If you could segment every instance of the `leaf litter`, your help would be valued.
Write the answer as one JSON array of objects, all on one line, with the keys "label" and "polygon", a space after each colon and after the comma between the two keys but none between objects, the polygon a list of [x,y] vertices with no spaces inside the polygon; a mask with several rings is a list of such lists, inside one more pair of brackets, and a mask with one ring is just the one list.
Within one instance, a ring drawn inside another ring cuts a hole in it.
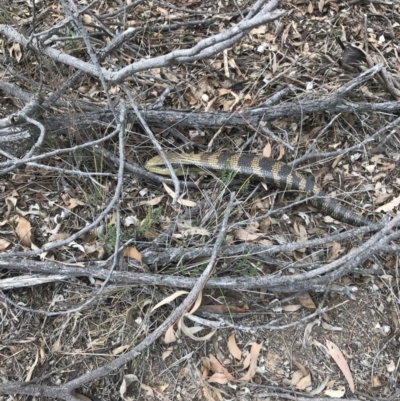
[{"label": "leaf litter", "polygon": [[[252,380],[257,376],[257,368],[268,370],[268,379],[282,384],[282,377],[293,377],[297,371],[302,376],[295,386],[305,379],[301,385],[302,391],[313,385],[318,390],[326,385],[332,387],[324,392],[331,397],[342,397],[348,388],[354,388],[343,366],[346,361],[342,352],[330,348],[339,362],[335,360],[346,381],[331,361],[325,357],[315,339],[327,336],[349,354],[356,385],[362,383],[365,391],[386,396],[392,378],[393,362],[389,363],[380,353],[380,346],[388,344],[387,354],[396,356],[396,344],[391,343],[387,333],[371,330],[378,324],[394,328],[398,317],[398,309],[395,304],[396,288],[393,284],[382,283],[377,276],[352,277],[350,283],[358,288],[356,299],[348,305],[343,305],[343,295],[329,294],[323,297],[316,294],[309,295],[308,301],[300,302],[302,308],[282,307],[279,312],[268,311],[268,318],[284,318],[285,323],[305,316],[304,308],[313,309],[324,301],[340,306],[324,314],[320,320],[305,329],[286,330],[281,333],[257,331],[239,344],[255,344],[242,363],[249,370],[241,379]],[[306,88],[312,80],[318,91],[334,90],[340,84],[327,71],[322,80],[314,71],[317,60],[329,55],[335,49],[325,47],[326,41],[316,34],[333,26],[350,41],[361,36],[363,24],[356,16],[366,11],[359,4],[350,9],[334,1],[329,2],[287,3],[295,18],[282,19],[271,34],[264,25],[250,32],[251,38],[234,48],[235,57],[228,52],[226,61],[244,77],[255,81],[261,78],[269,85],[283,85],[293,82]],[[7,338],[7,342],[2,342],[2,350],[7,357],[6,364],[13,377],[31,379],[39,363],[37,353],[39,339],[55,353],[63,352],[61,364],[74,361],[77,356],[89,351],[85,342],[76,339],[95,337],[94,346],[109,356],[129,348],[129,344],[148,333],[126,330],[123,311],[133,304],[141,302],[139,294],[143,291],[149,299],[159,300],[164,294],[147,292],[142,288],[131,290],[126,289],[111,291],[104,296],[104,303],[97,309],[90,309],[87,317],[77,316],[75,323],[69,326],[58,319],[49,322],[46,328],[35,324],[30,317],[22,314],[8,318],[5,334],[17,332],[22,342]],[[89,218],[92,205],[83,191],[69,189],[70,194],[61,197],[55,192],[42,190],[44,186],[50,187],[49,182],[37,182],[43,192],[29,192],[35,183],[26,186],[29,177],[38,177],[31,171],[21,169],[14,182],[15,188],[7,187],[7,192],[15,195],[15,202],[26,203],[19,208],[10,209],[6,218],[18,216],[15,234],[4,239],[2,251],[8,250],[11,244],[20,243],[28,249],[33,244],[45,244],[58,237],[50,237],[57,224],[48,223],[60,205],[70,212],[64,223],[67,230],[59,235],[71,234]],[[259,91],[260,95],[248,94],[247,101],[233,90],[223,88],[219,78],[199,69],[200,80],[188,84],[193,89],[186,94],[188,103],[199,110],[233,110],[241,100],[244,105],[257,104],[265,92]],[[201,387],[203,396],[216,398],[218,394],[206,389],[192,372],[179,376],[180,370],[195,372],[196,362],[183,358],[199,346],[183,335],[177,339],[171,326],[164,343],[168,344],[168,357],[179,363],[168,365],[168,374],[180,379],[174,393],[185,399]],[[33,288],[19,292],[20,302],[33,307],[41,307],[42,303],[55,306],[53,294],[61,291],[70,302],[81,302],[91,290],[89,281],[81,280],[77,283],[69,282],[62,286],[48,286],[43,291]],[[395,172],[396,155],[391,155],[388,161],[366,169],[375,185],[371,194],[376,206],[375,210],[397,210],[398,201],[388,173]],[[145,371],[139,386],[147,396],[156,397],[157,382],[169,380],[170,376],[156,377],[165,367],[156,357],[163,354],[165,344],[156,344],[146,359],[140,355],[130,369],[143,373],[143,366],[152,366],[153,372]],[[68,261],[72,253],[84,253],[83,259],[96,252],[97,236],[90,241],[93,251],[76,243],[50,257]],[[389,37],[378,19],[372,21],[374,27],[368,39],[379,51],[391,53],[381,36]],[[228,338],[234,335],[228,330],[219,330],[212,338],[219,337],[217,342],[226,362],[232,357],[239,361],[237,350],[231,352]],[[359,182],[344,165],[342,157],[337,157],[331,166],[341,177],[343,186]],[[213,367],[220,380],[234,381],[238,376],[233,363],[227,369],[213,357]],[[156,77],[163,76],[176,84],[186,79],[184,69],[162,70],[149,72]],[[123,206],[131,211],[137,206],[157,206],[163,199],[163,195],[153,201],[127,200]],[[280,232],[281,223],[269,218],[264,234],[277,229],[281,243],[289,242],[285,234]],[[273,123],[277,128],[296,134],[292,120],[283,118]],[[310,383],[308,375],[292,363],[291,355],[293,351],[311,373],[316,383]],[[313,134],[310,129],[311,134],[293,138],[293,144],[300,147],[309,147]],[[278,298],[273,295],[260,293],[252,300],[267,306]],[[311,233],[301,222],[296,221],[295,239],[306,238]],[[333,261],[346,250],[335,243],[329,247],[328,259]],[[17,43],[7,49],[16,62],[20,62],[24,51]],[[276,148],[264,142],[258,147],[271,156],[277,155]],[[252,242],[262,238],[257,231],[244,230],[243,236],[235,238],[247,242],[250,237],[242,238],[245,234],[253,234]],[[396,258],[388,256],[383,262],[389,272],[397,266]],[[249,326],[256,326],[260,318],[257,314],[242,317]],[[273,364],[263,361],[264,349],[278,356]],[[35,221],[30,209],[39,200],[40,222]],[[315,116],[314,121],[308,121],[310,126],[325,127],[325,119]],[[385,15],[385,5],[377,3],[372,6],[377,15]],[[52,17],[51,25],[60,15],[55,3],[48,14]],[[329,146],[342,144],[341,139],[335,138],[338,132],[331,132],[332,137]],[[333,20],[339,11],[342,26],[351,28],[340,30]],[[160,15],[173,17],[175,13],[168,9],[159,7]],[[276,75],[289,68],[286,80],[277,82]],[[258,59],[246,64],[244,59],[255,50]],[[96,94],[97,88],[92,87],[89,94],[93,100],[102,101]],[[131,248],[126,256],[139,260],[139,254]],[[94,354],[85,369],[95,369]],[[161,319],[163,308],[159,307],[153,319]],[[289,64],[293,52],[301,63]],[[379,293],[371,294],[368,286],[379,288]],[[308,341],[301,346],[301,332],[306,338],[306,330]],[[109,13],[119,7],[109,2]],[[223,390],[234,394],[233,388],[224,385]],[[45,363],[56,362],[49,353]],[[284,147],[279,146],[279,159],[284,155]],[[266,239],[272,243],[279,240],[271,235]],[[124,390],[122,397],[135,397],[135,391],[131,396]],[[145,7],[137,12],[156,12]],[[312,256],[315,263],[320,262],[317,254]],[[219,311],[228,317],[230,312],[224,309]],[[335,183],[336,175],[332,173],[330,182]],[[134,386],[135,379],[124,386]],[[336,377],[329,382],[328,373]],[[370,269],[378,269],[371,261]],[[332,327],[342,328],[333,333]],[[15,190],[27,197],[19,197]],[[260,210],[266,206],[260,201]],[[370,372],[376,372],[370,381]],[[61,374],[56,380],[65,380]],[[123,381],[120,373],[116,380]],[[112,384],[103,383],[105,389]],[[12,357],[16,362],[10,367]],[[57,365],[61,370],[69,368]],[[363,92],[367,96],[374,92]],[[110,194],[104,193],[104,200]],[[212,348],[211,341],[206,346]],[[305,207],[300,213],[308,211]]]}]

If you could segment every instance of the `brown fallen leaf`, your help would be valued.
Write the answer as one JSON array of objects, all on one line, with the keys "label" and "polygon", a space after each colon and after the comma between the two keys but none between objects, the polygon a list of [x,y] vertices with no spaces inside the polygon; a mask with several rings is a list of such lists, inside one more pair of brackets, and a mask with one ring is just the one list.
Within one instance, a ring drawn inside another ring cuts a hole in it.
[{"label": "brown fallen leaf", "polygon": [[35,360],[31,366],[30,365],[28,373],[25,379],[25,382],[30,382],[33,374],[33,372],[35,368],[36,367],[39,360],[39,351],[37,351]]},{"label": "brown fallen leaf", "polygon": [[70,200],[69,198],[69,203],[67,207],[67,209],[71,211],[72,210],[78,206],[86,206],[86,204],[80,200],[76,198],[71,198]]},{"label": "brown fallen leaf", "polygon": [[251,361],[252,357],[251,359],[251,355],[249,352],[245,358],[243,362],[243,368],[240,370],[244,370],[243,371],[247,369],[250,365]]},{"label": "brown fallen leaf", "polygon": [[167,297],[158,303],[152,308],[151,313],[153,312],[160,307],[174,300],[180,296],[183,295],[188,294],[188,291],[180,290]]},{"label": "brown fallen leaf", "polygon": [[225,384],[228,383],[229,380],[227,378],[223,373],[214,373],[207,381],[211,383]]},{"label": "brown fallen leaf", "polygon": [[330,250],[328,256],[328,260],[329,262],[335,260],[343,251],[341,244],[338,242],[333,242]]},{"label": "brown fallen leaf", "polygon": [[304,390],[309,387],[310,387],[312,383],[311,379],[311,375],[309,373],[308,375],[302,378],[296,385],[296,389],[300,390]]},{"label": "brown fallen leaf", "polygon": [[[226,379],[230,381],[235,379],[233,375],[229,373],[229,371],[224,367],[222,365],[217,359],[217,358],[210,354],[210,370],[215,373],[225,376]],[[211,379],[210,377],[209,381]]]},{"label": "brown fallen leaf", "polygon": [[389,171],[393,171],[396,167],[396,163],[385,163],[380,167],[380,171],[384,172]]},{"label": "brown fallen leaf", "polygon": [[282,160],[285,154],[285,147],[283,145],[279,145],[279,154],[277,160]]},{"label": "brown fallen leaf", "polygon": [[244,241],[253,241],[258,239],[261,235],[262,234],[258,234],[252,233],[244,229],[237,229],[239,230],[235,230],[234,233],[235,238]]},{"label": "brown fallen leaf", "polygon": [[393,200],[386,204],[376,209],[375,212],[387,212],[392,210],[396,207],[400,205],[400,196],[397,196],[399,197],[393,199]]},{"label": "brown fallen leaf", "polygon": [[299,298],[299,300],[302,306],[308,309],[316,310],[316,306],[311,297],[309,294],[310,293],[303,293]]},{"label": "brown fallen leaf", "polygon": [[29,221],[22,217],[20,217],[16,228],[16,232],[23,246],[28,247],[30,247],[32,242],[31,241],[31,225]]},{"label": "brown fallen leaf", "polygon": [[251,356],[251,360],[248,372],[247,371],[246,375],[239,379],[237,380],[244,381],[250,381],[254,376],[256,372],[257,362],[258,356],[262,347],[263,343],[262,341],[260,344],[254,343],[253,344],[251,348],[250,354]]},{"label": "brown fallen leaf", "polygon": [[173,347],[169,347],[167,350],[162,353],[162,360],[165,361],[167,357],[171,355],[173,351]]},{"label": "brown fallen leaf", "polygon": [[338,346],[332,342],[328,340],[326,340],[327,347],[329,353],[336,363],[342,372],[346,379],[349,385],[350,390],[354,393],[355,390],[353,378],[347,362],[344,356]]},{"label": "brown fallen leaf", "polygon": [[173,343],[177,341],[173,327],[173,325],[166,330],[164,337],[164,340],[165,344],[169,344]]},{"label": "brown fallen leaf", "polygon": [[272,147],[270,143],[268,141],[263,150],[263,156],[269,158],[271,157],[272,151]]},{"label": "brown fallen leaf", "polygon": [[282,306],[282,310],[288,312],[293,312],[297,311],[302,308],[302,305],[298,304],[293,304],[295,305],[286,305]]},{"label": "brown fallen leaf", "polygon": [[4,251],[11,243],[8,241],[4,239],[0,239],[0,252]]},{"label": "brown fallen leaf", "polygon": [[207,311],[207,312],[219,314],[232,313],[244,313],[248,311],[248,307],[242,307],[231,305],[233,306],[222,304],[218,305],[203,305],[201,306],[201,310]]},{"label": "brown fallen leaf", "polygon": [[332,398],[336,398],[335,399],[343,397],[346,391],[344,386],[341,386],[341,387],[335,390],[333,389],[329,389],[324,391],[324,394]]},{"label": "brown fallen leaf", "polygon": [[62,233],[57,233],[49,236],[48,241],[48,243],[55,241],[58,241],[63,240],[69,237],[71,234],[60,232]]},{"label": "brown fallen leaf", "polygon": [[142,261],[142,256],[140,252],[134,247],[126,247],[123,252],[123,256],[126,257],[134,259],[140,262]]},{"label": "brown fallen leaf", "polygon": [[7,221],[8,220],[11,214],[15,209],[17,202],[18,199],[16,197],[10,196],[12,197],[8,197],[5,199],[5,203],[7,206],[7,210],[5,214],[4,213],[5,221]]},{"label": "brown fallen leaf", "polygon": [[293,363],[302,373],[302,377],[305,377],[310,374],[309,369],[304,365],[299,362],[298,362],[296,358],[293,358]]},{"label": "brown fallen leaf", "polygon": [[103,245],[99,242],[97,241],[91,244],[84,245],[85,254],[87,254],[84,256],[98,259],[102,259],[105,255],[105,251]]},{"label": "brown fallen leaf", "polygon": [[378,388],[382,386],[382,382],[380,380],[378,376],[374,376],[373,379],[373,388]]},{"label": "brown fallen leaf", "polygon": [[159,204],[164,197],[164,195],[161,195],[161,196],[154,198],[150,200],[139,201],[138,206],[148,205],[155,206]]},{"label": "brown fallen leaf", "polygon": [[[303,242],[307,240],[308,238],[307,232],[305,226],[301,224],[294,224],[294,228],[297,239],[297,242]],[[300,248],[296,251],[303,253],[306,251],[306,248]]]},{"label": "brown fallen leaf", "polygon": [[204,228],[200,227],[192,227],[185,230],[182,230],[181,233],[185,236],[199,235],[204,236],[209,236],[213,234],[208,230]]},{"label": "brown fallen leaf", "polygon": [[242,352],[241,351],[237,345],[235,337],[235,334],[233,334],[229,337],[228,342],[228,350],[230,351],[231,355],[235,357],[236,359],[240,361],[242,356]]},{"label": "brown fallen leaf", "polygon": [[82,401],[92,401],[92,398],[89,396],[85,394],[73,392],[73,395],[77,398]]},{"label": "brown fallen leaf", "polygon": [[185,322],[183,317],[182,316],[178,323],[178,326],[181,331],[187,336],[193,340],[203,342],[201,341],[205,341],[209,339],[215,334],[216,330],[214,330],[207,334],[201,337],[199,337],[195,336],[196,333],[202,330],[204,330],[204,327],[200,326],[192,326],[190,327],[186,326]]},{"label": "brown fallen leaf", "polygon": [[291,378],[290,383],[291,385],[296,386],[304,376],[302,371],[300,370],[298,370],[294,372]]},{"label": "brown fallen leaf", "polygon": [[[195,202],[188,200],[183,199],[180,197],[177,202],[178,203],[185,206],[192,207],[196,206],[197,205],[196,202]],[[168,195],[172,198],[174,198],[175,194],[175,193],[167,184],[163,183],[163,186]]]}]

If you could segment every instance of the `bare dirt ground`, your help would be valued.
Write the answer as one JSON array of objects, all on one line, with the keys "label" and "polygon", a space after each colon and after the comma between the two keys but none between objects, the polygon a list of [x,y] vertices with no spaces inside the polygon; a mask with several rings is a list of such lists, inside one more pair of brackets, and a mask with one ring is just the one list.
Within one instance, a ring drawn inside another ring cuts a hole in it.
[{"label": "bare dirt ground", "polygon": [[[132,96],[163,149],[194,151],[248,151],[288,162],[298,161],[302,171],[313,174],[327,193],[377,223],[387,211],[398,218],[400,149],[398,124],[391,125],[398,116],[400,58],[400,5],[395,1],[284,1],[278,8],[286,13],[273,21],[250,30],[239,42],[212,57],[143,70],[120,83],[110,80],[107,92],[96,75],[86,72],[38,119],[46,128],[46,137],[28,158],[45,154],[50,156],[13,166],[2,165],[0,223],[0,401],[53,399],[43,390],[76,381],[74,400],[234,400],[400,400],[400,328],[398,248],[396,225],[383,238],[370,229],[354,229],[338,222],[291,194],[234,176],[187,178],[180,188],[185,202],[173,205],[164,185],[125,168],[119,190],[119,150],[124,149],[122,162],[139,167],[157,152],[143,124],[127,120],[123,140],[111,135],[117,124],[108,119],[107,104]],[[101,64],[111,69],[190,48],[205,38],[235,27],[254,3],[197,1],[139,2],[123,13],[112,14],[124,6],[117,1],[96,2],[79,15],[98,53],[121,29],[138,28],[138,32]],[[16,86],[30,94],[40,91],[46,100],[80,69],[13,41],[3,27],[11,26],[25,35],[49,29],[67,17],[65,2],[43,0],[35,13],[24,1],[1,4],[1,119],[29,103]],[[189,290],[208,266],[216,239],[222,232],[221,245],[199,308],[191,315],[175,320],[174,329],[130,357],[122,367],[104,370],[100,376],[79,381],[84,376],[117,360],[148,340],[185,298],[176,291]],[[48,44],[77,59],[89,60],[87,46],[77,30],[67,24]],[[37,135],[3,145],[0,162],[23,156],[37,143]],[[44,253],[43,247],[70,237],[94,222],[117,193],[117,201],[90,231]],[[359,75],[381,63],[392,78],[390,86],[373,72],[363,80]],[[366,52],[371,60],[342,49],[336,38]],[[265,122],[255,125],[251,111],[264,105]],[[342,263],[324,275],[313,272],[338,260]],[[346,102],[327,102],[343,90]],[[210,122],[219,112],[226,119],[219,126]],[[123,254],[116,258],[117,239],[126,246]],[[99,145],[81,146],[108,135],[109,139]],[[18,383],[19,391],[6,391],[11,383]],[[288,106],[275,115],[276,104]],[[74,149],[60,154],[51,153],[59,149]],[[184,113],[161,115],[164,110]],[[236,203],[228,201],[234,190]],[[283,97],[268,103],[279,92]],[[357,266],[345,271],[359,257]],[[170,303],[158,304],[170,296]],[[252,281],[261,284],[246,287]]]}]

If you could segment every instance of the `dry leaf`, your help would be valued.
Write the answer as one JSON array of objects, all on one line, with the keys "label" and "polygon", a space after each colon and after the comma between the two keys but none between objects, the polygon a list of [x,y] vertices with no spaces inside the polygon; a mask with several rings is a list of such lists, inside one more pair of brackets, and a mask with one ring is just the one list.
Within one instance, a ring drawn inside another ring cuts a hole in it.
[{"label": "dry leaf", "polygon": [[61,347],[60,343],[60,339],[58,339],[53,343],[52,347],[52,351],[53,353],[56,352],[60,351]]},{"label": "dry leaf", "polygon": [[113,212],[111,216],[110,220],[108,224],[112,226],[114,226],[116,224],[117,218],[117,213],[115,212]]},{"label": "dry leaf", "polygon": [[140,262],[142,261],[142,256],[140,252],[135,249],[137,248],[133,247],[125,247],[123,251],[123,256],[126,257],[134,259]]},{"label": "dry leaf", "polygon": [[259,234],[251,233],[248,231],[244,229],[237,229],[239,230],[235,230],[234,233],[235,238],[244,241],[253,241],[257,239],[262,235]]},{"label": "dry leaf", "polygon": [[203,305],[202,304],[201,309],[208,312],[217,314],[234,313],[244,313],[248,311],[248,306],[241,307],[232,305],[234,306],[224,304],[220,304],[218,305]]},{"label": "dry leaf", "polygon": [[213,383],[223,384],[227,384],[229,380],[227,378],[223,373],[215,373],[206,381]]},{"label": "dry leaf", "polygon": [[143,389],[146,393],[146,397],[145,399],[151,398],[154,399],[154,394],[153,389],[149,386],[143,383],[140,383],[141,389]]},{"label": "dry leaf", "polygon": [[342,154],[338,156],[337,156],[332,164],[331,168],[334,169],[336,168],[339,163],[342,159],[343,158],[343,154]]},{"label": "dry leaf", "polygon": [[275,371],[279,368],[278,367],[282,362],[282,355],[278,355],[277,353],[269,352],[268,352],[264,359],[266,368],[271,371]]},{"label": "dry leaf", "polygon": [[211,387],[207,387],[206,385],[203,385],[202,388],[203,396],[203,400],[206,401],[223,401],[224,399],[221,394],[217,389],[210,386]]},{"label": "dry leaf", "polygon": [[390,202],[376,209],[375,212],[387,212],[392,210],[400,204],[400,196],[396,197],[398,198],[395,198]]},{"label": "dry leaf", "polygon": [[[197,205],[196,202],[195,202],[188,200],[181,199],[181,197],[180,197],[177,202],[182,205],[190,207],[193,207]],[[168,195],[172,198],[174,198],[175,194],[175,193],[167,184],[163,183],[164,188]]]},{"label": "dry leaf", "polygon": [[212,372],[221,374],[225,376],[227,380],[235,380],[235,379],[232,374],[230,374],[228,370],[222,366],[220,362],[211,354],[210,357],[210,369]]},{"label": "dry leaf", "polygon": [[326,387],[328,382],[329,382],[330,378],[328,375],[324,380],[318,387],[311,391],[310,392],[309,394],[313,396],[320,394],[325,388]]},{"label": "dry leaf", "polygon": [[202,375],[201,376],[203,380],[207,380],[208,376],[209,378],[210,366],[210,360],[206,357],[202,357],[201,359],[202,363],[201,370]]},{"label": "dry leaf", "polygon": [[306,366],[297,361],[296,358],[293,358],[293,364],[302,372],[302,376],[305,377],[310,373]]},{"label": "dry leaf", "polygon": [[171,355],[173,351],[173,348],[171,347],[169,348],[165,351],[162,354],[162,360],[165,361],[167,357]]},{"label": "dry leaf", "polygon": [[257,359],[263,344],[263,342],[259,343],[261,344],[253,343],[250,353],[251,355],[251,360],[248,372],[247,371],[246,375],[239,379],[237,380],[244,381],[250,381],[254,376],[256,372],[257,363]]},{"label": "dry leaf", "polygon": [[176,342],[176,338],[174,330],[172,324],[166,331],[164,336],[164,340],[165,344],[169,344],[175,342]]},{"label": "dry leaf", "polygon": [[189,313],[191,315],[200,307],[202,300],[202,291],[200,291],[197,297],[194,305]]},{"label": "dry leaf", "polygon": [[43,364],[46,358],[46,350],[47,348],[46,343],[44,339],[41,340],[40,353],[40,364]]},{"label": "dry leaf", "polygon": [[332,357],[344,375],[349,385],[350,390],[354,393],[355,389],[354,386],[354,382],[347,362],[339,348],[338,349],[337,345],[332,342],[328,340],[326,340],[327,348],[329,353]]},{"label": "dry leaf", "polygon": [[16,232],[23,246],[28,247],[32,246],[31,245],[31,225],[29,221],[22,217],[20,217],[16,228]]},{"label": "dry leaf", "polygon": [[392,163],[388,164],[384,164],[384,165],[380,167],[380,171],[384,172],[389,171],[393,171],[396,167],[396,163]]},{"label": "dry leaf", "polygon": [[29,369],[27,376],[25,380],[25,382],[29,382],[31,380],[33,373],[34,369],[36,366],[38,362],[39,358],[39,351],[37,351],[35,360],[32,365]]},{"label": "dry leaf", "polygon": [[85,252],[87,257],[88,256],[93,257],[97,259],[101,259],[105,256],[105,251],[103,246],[101,243],[96,241],[92,244],[87,244],[83,245],[84,250],[84,254]]},{"label": "dry leaf", "polygon": [[312,383],[311,379],[311,375],[309,373],[308,375],[304,377],[297,383],[296,388],[300,390],[304,390],[309,387],[310,387]]},{"label": "dry leaf", "polygon": [[223,314],[229,312],[228,308],[224,304],[221,304],[217,305],[202,305],[201,310],[203,310],[207,312],[219,314]]},{"label": "dry leaf", "polygon": [[7,221],[11,214],[15,209],[17,202],[17,198],[12,196],[5,198],[5,203],[7,206],[7,210],[4,216],[5,218],[5,222]]},{"label": "dry leaf", "polygon": [[136,397],[127,395],[128,389],[131,384],[135,382],[139,382],[139,381],[136,375],[132,374],[128,374],[123,377],[123,379],[122,383],[120,387],[120,394],[121,398],[125,401],[132,401],[136,400]]},{"label": "dry leaf", "polygon": [[272,153],[272,147],[270,143],[268,142],[265,146],[263,150],[262,155],[265,157],[270,158]]},{"label": "dry leaf", "polygon": [[382,386],[382,382],[380,381],[379,377],[375,376],[373,378],[373,388],[378,388]]},{"label": "dry leaf", "polygon": [[200,227],[192,227],[181,231],[182,234],[186,236],[189,235],[195,235],[210,236],[211,234],[211,232],[204,228]]},{"label": "dry leaf", "polygon": [[311,297],[309,294],[310,293],[304,293],[299,297],[299,301],[301,304],[303,306],[308,309],[316,310],[316,306]]},{"label": "dry leaf", "polygon": [[343,251],[341,244],[338,242],[333,242],[330,250],[328,255],[328,259],[327,261],[329,262],[337,259]]},{"label": "dry leaf", "polygon": [[71,211],[72,210],[76,207],[79,206],[86,206],[86,204],[78,199],[74,198],[70,198],[68,204],[67,209]]},{"label": "dry leaf", "polygon": [[282,306],[282,310],[288,312],[294,312],[302,308],[302,305],[298,304],[296,305],[286,305]]},{"label": "dry leaf", "polygon": [[382,159],[383,159],[386,157],[382,154],[375,154],[377,155],[373,155],[370,160],[372,160],[370,161],[377,164],[381,164],[382,163]]},{"label": "dry leaf", "polygon": [[162,72],[165,77],[170,81],[176,84],[180,83],[181,81],[180,79],[173,74],[169,72],[168,71],[167,69],[163,69]]},{"label": "dry leaf", "polygon": [[307,325],[304,332],[303,340],[303,344],[309,344],[311,341],[311,334],[313,329],[315,325],[319,326],[320,325],[320,321],[319,319],[315,319],[315,320],[307,324]]},{"label": "dry leaf", "polygon": [[389,373],[392,373],[396,368],[396,366],[393,360],[392,359],[389,363],[389,364],[386,365],[386,368]]},{"label": "dry leaf", "polygon": [[285,147],[281,145],[279,145],[279,154],[277,160],[282,160],[283,156],[284,158],[285,152]]},{"label": "dry leaf", "polygon": [[179,322],[180,322],[180,326],[183,333],[190,338],[195,341],[205,341],[209,339],[215,334],[216,330],[214,330],[206,335],[201,337],[196,337],[194,334],[204,329],[204,327],[198,326],[194,326],[190,327],[186,326],[183,318],[181,318]]},{"label": "dry leaf", "polygon": [[334,326],[333,326],[330,324],[324,321],[322,321],[322,326],[325,330],[330,331],[342,331],[343,329],[342,327]]},{"label": "dry leaf", "polygon": [[112,350],[112,354],[114,355],[118,355],[126,350],[130,348],[130,344],[126,344],[121,346],[120,346]]},{"label": "dry leaf", "polygon": [[233,357],[240,361],[241,359],[242,353],[238,346],[237,345],[235,338],[235,334],[233,334],[229,337],[228,344],[228,349]]},{"label": "dry leaf", "polygon": [[303,372],[300,370],[298,370],[294,372],[290,381],[290,384],[294,386],[298,384],[300,380],[304,377]]},{"label": "dry leaf", "polygon": [[[308,238],[306,229],[304,225],[300,224],[299,225],[295,224],[294,226],[294,230],[295,228],[297,238],[297,242],[303,242],[307,240],[307,238]],[[296,251],[303,253],[306,251],[306,248],[300,248]]]},{"label": "dry leaf", "polygon": [[243,362],[243,367],[242,371],[243,370],[247,369],[250,365],[251,361],[252,358],[250,352],[245,358]]},{"label": "dry leaf", "polygon": [[164,195],[161,195],[161,196],[154,198],[150,200],[139,201],[138,206],[149,205],[153,206],[158,205],[161,201],[163,199]]},{"label": "dry leaf", "polygon": [[345,390],[344,386],[336,390],[327,390],[323,393],[326,393],[324,394],[332,398],[342,398],[345,394]]},{"label": "dry leaf", "polygon": [[11,243],[8,241],[4,239],[0,239],[0,252],[4,251]]},{"label": "dry leaf", "polygon": [[63,240],[68,238],[71,234],[65,233],[55,233],[57,234],[50,235],[47,243],[51,243],[50,242]]},{"label": "dry leaf", "polygon": [[11,57],[15,56],[16,61],[19,63],[22,58],[22,54],[21,45],[18,43],[13,43],[13,44],[9,49],[9,53]]},{"label": "dry leaf", "polygon": [[152,308],[151,312],[153,312],[160,307],[174,300],[180,296],[183,295],[188,294],[188,292],[183,290],[181,290],[174,293],[158,303]]},{"label": "dry leaf", "polygon": [[262,26],[255,28],[250,31],[250,35],[261,35],[265,34],[266,30],[266,26],[264,25],[262,25]]}]

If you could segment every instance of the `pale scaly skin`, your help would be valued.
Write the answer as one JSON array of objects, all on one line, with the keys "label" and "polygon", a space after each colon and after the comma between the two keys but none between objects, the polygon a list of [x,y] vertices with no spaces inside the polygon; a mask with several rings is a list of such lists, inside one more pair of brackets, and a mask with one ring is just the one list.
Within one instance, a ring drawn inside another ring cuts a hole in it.
[{"label": "pale scaly skin", "polygon": [[[340,221],[356,226],[369,226],[371,222],[363,217],[347,209],[334,199],[328,196],[315,181],[314,176],[304,174],[296,171],[291,167],[279,161],[265,157],[247,154],[222,153],[216,154],[209,153],[197,154],[188,154],[166,153],[166,157],[174,167],[175,172],[178,176],[185,174],[185,170],[178,167],[184,165],[192,165],[205,170],[221,170],[229,172],[236,172],[257,177],[284,190],[294,190],[299,191],[307,196],[313,198],[309,201],[324,213],[331,216]],[[160,155],[146,161],[145,168],[154,173],[165,175],[170,175]]]}]

